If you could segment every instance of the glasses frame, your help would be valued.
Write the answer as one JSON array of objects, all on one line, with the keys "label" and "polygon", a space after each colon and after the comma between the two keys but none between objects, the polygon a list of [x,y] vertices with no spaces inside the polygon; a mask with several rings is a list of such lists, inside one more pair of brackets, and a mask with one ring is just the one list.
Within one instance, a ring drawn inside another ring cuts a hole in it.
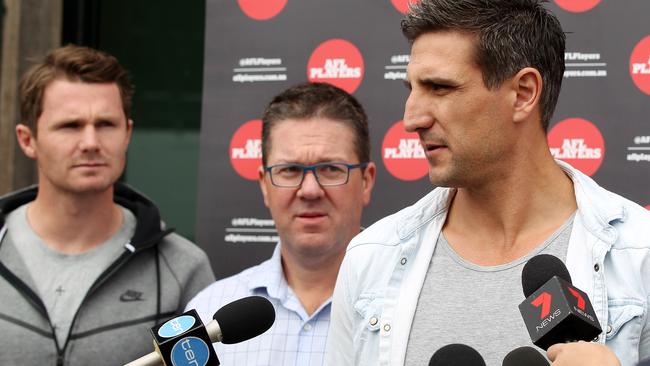
[{"label": "glasses frame", "polygon": [[[358,168],[363,169],[368,166],[369,162],[353,164],[342,162],[323,162],[310,165],[307,165],[295,163],[286,163],[273,165],[264,167],[264,171],[268,173],[273,186],[281,188],[297,188],[301,186],[308,171],[311,171],[318,184],[322,187],[326,187],[341,186],[347,184],[349,180],[350,170]],[[321,183],[316,169],[321,166],[332,165],[334,164],[347,166],[347,175],[344,182],[335,184],[325,184]],[[288,167],[290,166],[302,169],[302,175],[300,181],[294,185],[279,185],[274,181],[273,176],[272,169],[279,167]]]}]

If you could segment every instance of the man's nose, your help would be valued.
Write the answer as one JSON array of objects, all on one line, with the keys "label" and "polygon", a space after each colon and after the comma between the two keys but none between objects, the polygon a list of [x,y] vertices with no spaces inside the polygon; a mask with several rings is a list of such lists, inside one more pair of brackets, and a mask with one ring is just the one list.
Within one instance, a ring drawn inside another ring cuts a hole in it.
[{"label": "man's nose", "polygon": [[313,171],[306,171],[304,178],[300,187],[299,186],[298,195],[303,198],[311,199],[320,197],[324,193],[323,189],[319,183]]},{"label": "man's nose", "polygon": [[429,129],[433,123],[433,118],[431,115],[431,105],[428,105],[424,99],[417,93],[412,90],[405,104],[404,116],[403,119],[404,127],[407,132],[416,132],[421,129]]},{"label": "man's nose", "polygon": [[83,128],[79,144],[81,150],[86,151],[97,150],[99,147],[99,142],[96,129],[93,125],[89,125]]}]

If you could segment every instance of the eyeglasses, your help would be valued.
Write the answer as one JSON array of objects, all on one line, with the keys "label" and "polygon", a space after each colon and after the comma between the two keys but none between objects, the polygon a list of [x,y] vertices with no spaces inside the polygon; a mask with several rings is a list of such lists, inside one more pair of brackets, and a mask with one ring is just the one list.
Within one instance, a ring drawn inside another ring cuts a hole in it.
[{"label": "eyeglasses", "polygon": [[369,163],[350,164],[339,162],[323,162],[311,165],[293,164],[280,164],[264,167],[264,171],[269,172],[271,181],[274,186],[286,188],[296,188],[301,186],[307,171],[311,171],[321,187],[330,186],[338,186],[346,184],[349,179],[349,173],[351,169],[360,168],[365,168]]}]

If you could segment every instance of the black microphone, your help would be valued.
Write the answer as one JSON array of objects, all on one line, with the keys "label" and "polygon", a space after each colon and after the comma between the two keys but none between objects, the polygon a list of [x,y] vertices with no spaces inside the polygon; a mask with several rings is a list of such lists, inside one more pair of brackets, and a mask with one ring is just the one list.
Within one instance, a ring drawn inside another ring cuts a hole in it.
[{"label": "black microphone", "polygon": [[650,366],[650,358],[648,358],[646,359],[641,361],[638,365],[639,366]]},{"label": "black microphone", "polygon": [[217,342],[231,344],[240,342],[250,339],[263,333],[271,327],[275,319],[275,311],[272,304],[265,297],[251,296],[231,302],[219,309],[213,316],[213,320],[204,327],[195,310],[191,310],[160,325],[155,326],[151,330],[154,337],[154,347],[156,351],[139,358],[124,366],[152,366],[188,364],[220,365],[211,343]]},{"label": "black microphone", "polygon": [[475,366],[487,366],[481,355],[472,347],[462,344],[449,344],[439,349],[434,353],[429,362],[429,366],[445,366],[452,365]]},{"label": "black microphone", "polygon": [[[263,333],[273,325],[275,318],[275,311],[273,305],[266,298],[259,296],[251,296],[237,300],[225,305],[216,312],[213,317],[214,321],[210,322],[207,326],[209,334],[212,328],[215,335],[213,342],[220,342],[224,344],[232,344],[241,342],[257,336]],[[210,324],[214,324],[211,328]]]},{"label": "black microphone", "polygon": [[539,352],[535,349],[531,347],[527,346],[523,346],[513,350],[507,354],[503,361],[502,366],[549,366],[549,363],[545,357]]},{"label": "black microphone", "polygon": [[566,267],[559,258],[546,254],[540,254],[530,259],[523,268],[522,275],[522,285],[524,294],[527,298],[518,306],[533,343],[546,351],[553,344],[582,340],[590,341],[600,334],[602,330],[587,294],[572,285],[570,276]]}]

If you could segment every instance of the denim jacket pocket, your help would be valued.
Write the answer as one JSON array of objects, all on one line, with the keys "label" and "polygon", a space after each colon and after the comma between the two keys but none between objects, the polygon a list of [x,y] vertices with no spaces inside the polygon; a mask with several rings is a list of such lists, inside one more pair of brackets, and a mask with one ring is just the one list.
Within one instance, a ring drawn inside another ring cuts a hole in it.
[{"label": "denim jacket pocket", "polygon": [[619,333],[630,341],[634,339],[638,342],[642,327],[641,319],[644,312],[644,304],[637,300],[610,300],[608,304],[609,318],[609,323],[606,332],[606,340],[608,341],[619,335]]},{"label": "denim jacket pocket", "polygon": [[380,330],[381,322],[381,314],[384,300],[382,295],[377,292],[369,292],[367,293],[362,293],[354,304],[354,308],[357,313],[362,319],[361,325],[363,326],[364,331],[361,332],[360,336],[361,340],[366,340],[369,333],[376,333]]},{"label": "denim jacket pocket", "polygon": [[604,331],[606,334],[606,342],[610,348],[617,350],[617,355],[626,359],[621,359],[621,365],[634,364],[638,361],[639,343],[643,325],[642,323],[645,310],[645,306],[644,302],[634,299],[617,299],[608,301],[609,323]]}]

